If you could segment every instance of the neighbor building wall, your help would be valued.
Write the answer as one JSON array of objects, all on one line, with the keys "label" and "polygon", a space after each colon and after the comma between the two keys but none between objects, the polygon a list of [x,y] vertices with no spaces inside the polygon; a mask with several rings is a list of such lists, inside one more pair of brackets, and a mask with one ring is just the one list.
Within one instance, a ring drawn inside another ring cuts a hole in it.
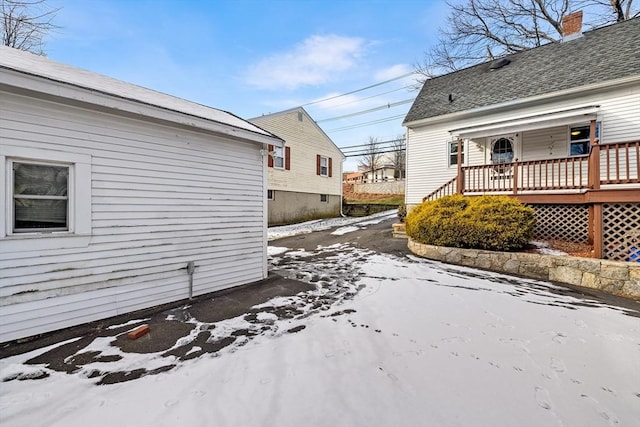
[{"label": "neighbor building wall", "polygon": [[[322,195],[315,193],[307,193],[273,190],[273,200],[269,200],[268,205],[268,210],[269,226],[297,223],[319,218],[338,217],[341,212],[341,196],[337,195],[326,195],[326,202],[321,199]],[[291,209],[290,206],[297,206],[297,209]]]},{"label": "neighbor building wall", "polygon": [[262,144],[228,138],[209,132],[166,123],[151,122],[142,117],[124,116],[114,111],[95,111],[80,103],[2,92],[2,113],[0,117],[0,181],[3,212],[6,206],[7,158],[46,161],[51,159],[89,159],[82,167],[84,193],[76,193],[72,203],[87,204],[84,210],[91,218],[76,218],[89,225],[85,231],[73,236],[50,234],[0,236],[0,342],[58,329],[186,298],[190,295],[187,262],[194,261],[193,296],[259,280],[265,277],[266,237],[264,219],[266,196]]}]

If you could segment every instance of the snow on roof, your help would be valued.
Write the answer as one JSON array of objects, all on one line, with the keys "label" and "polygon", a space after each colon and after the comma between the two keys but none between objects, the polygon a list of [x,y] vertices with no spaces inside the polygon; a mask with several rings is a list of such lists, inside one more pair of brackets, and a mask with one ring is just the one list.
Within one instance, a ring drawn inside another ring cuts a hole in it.
[{"label": "snow on roof", "polygon": [[270,137],[274,137],[271,133],[231,113],[189,101],[150,89],[54,61],[45,57],[0,45],[0,67],[70,85],[157,107],[212,121]]}]

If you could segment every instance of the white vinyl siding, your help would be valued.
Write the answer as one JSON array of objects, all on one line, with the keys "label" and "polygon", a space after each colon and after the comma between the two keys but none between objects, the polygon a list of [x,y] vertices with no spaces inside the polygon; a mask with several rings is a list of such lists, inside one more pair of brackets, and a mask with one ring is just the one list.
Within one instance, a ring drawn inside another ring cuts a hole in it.
[{"label": "white vinyl siding", "polygon": [[419,132],[409,129],[407,143],[407,176],[405,200],[407,204],[418,204],[422,202],[422,198],[443,184],[456,175],[458,168],[447,166],[448,153],[447,144],[451,139],[446,127],[435,127],[425,130],[421,128]]},{"label": "white vinyl siding", "polygon": [[598,121],[601,122],[601,142],[606,143],[638,141],[640,132],[640,85],[636,85],[633,89],[627,89],[621,94],[608,94],[606,101],[601,104],[602,114],[598,114]]},{"label": "white vinyl siding", "polygon": [[568,130],[567,126],[558,126],[550,128],[527,131],[522,133],[521,144],[522,161],[535,160],[553,158],[562,158],[566,157],[568,152],[567,135]]},{"label": "white vinyl siding", "polygon": [[3,148],[53,152],[90,158],[90,165],[81,165],[89,174],[89,198],[84,200],[77,194],[78,203],[88,202],[89,235],[81,248],[70,245],[67,237],[47,237],[16,240],[13,236],[0,239],[0,342],[103,318],[189,297],[186,262],[195,261],[193,294],[198,295],[259,280],[265,277],[264,255],[266,240],[264,229],[265,198],[261,144],[228,140],[218,135],[124,117],[3,93],[0,132]]}]

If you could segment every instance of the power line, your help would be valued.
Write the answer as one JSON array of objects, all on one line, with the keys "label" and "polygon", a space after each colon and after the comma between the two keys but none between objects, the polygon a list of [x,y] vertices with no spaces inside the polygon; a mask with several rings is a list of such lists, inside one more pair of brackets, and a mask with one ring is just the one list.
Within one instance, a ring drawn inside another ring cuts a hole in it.
[{"label": "power line", "polygon": [[[398,141],[404,141],[406,137],[402,137],[400,138],[383,141],[376,141],[376,144],[394,143]],[[342,149],[346,149],[358,147],[370,146],[371,144],[370,142],[368,143],[359,144],[348,146],[339,147]]]},{"label": "power line", "polygon": [[384,105],[365,110],[360,111],[340,116],[318,120],[315,122],[317,123],[347,118],[369,113],[391,108],[409,103],[414,101],[416,97],[409,99],[392,103],[388,103]]},{"label": "power line", "polygon": [[[349,154],[343,153],[345,157],[363,157],[372,153],[370,152],[362,151],[364,152],[356,153],[351,153]],[[389,150],[385,150],[375,151],[375,154],[380,154],[391,153],[399,151],[400,150],[387,149]]]},{"label": "power line", "polygon": [[348,95],[356,93],[376,87],[388,83],[416,74],[415,72],[411,72],[400,76],[384,81],[359,89],[345,93],[314,101],[301,105],[302,107],[319,103],[331,100]]},{"label": "power line", "polygon": [[372,124],[376,124],[385,122],[398,119],[399,118],[405,117],[406,114],[400,114],[402,115],[392,116],[387,118],[375,120],[373,121],[356,124],[349,126],[327,130],[324,131],[327,133],[332,132],[336,132],[353,129],[355,128],[367,126]]},{"label": "power line", "polygon": [[369,99],[388,94],[402,90],[411,88],[412,86],[407,85],[399,88],[384,92],[373,95],[366,97],[359,98],[354,100],[339,104],[333,106],[332,108],[336,108],[355,103],[361,102],[365,100]]}]

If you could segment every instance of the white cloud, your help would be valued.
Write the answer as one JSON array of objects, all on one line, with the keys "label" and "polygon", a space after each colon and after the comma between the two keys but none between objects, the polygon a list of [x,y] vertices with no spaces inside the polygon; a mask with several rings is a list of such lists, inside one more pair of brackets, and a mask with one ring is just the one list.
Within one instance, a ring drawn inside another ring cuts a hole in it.
[{"label": "white cloud", "polygon": [[340,110],[342,111],[355,109],[356,110],[367,107],[368,103],[362,104],[363,101],[361,97],[353,94],[347,95],[342,95],[336,92],[334,92],[313,101],[327,100],[318,103],[316,108],[324,110]]},{"label": "white cloud", "polygon": [[379,81],[384,81],[396,78],[402,75],[409,73],[413,71],[413,67],[407,64],[397,64],[390,67],[380,70],[375,73],[375,79]]},{"label": "white cloud", "polygon": [[263,88],[276,89],[282,88],[289,89],[295,89],[301,86],[315,85],[327,82],[338,73],[346,71],[354,67],[359,57],[363,55],[366,49],[365,40],[359,38],[334,35],[315,35],[306,39],[287,52],[274,54],[263,59],[249,68],[247,75],[247,82],[252,85]]}]

